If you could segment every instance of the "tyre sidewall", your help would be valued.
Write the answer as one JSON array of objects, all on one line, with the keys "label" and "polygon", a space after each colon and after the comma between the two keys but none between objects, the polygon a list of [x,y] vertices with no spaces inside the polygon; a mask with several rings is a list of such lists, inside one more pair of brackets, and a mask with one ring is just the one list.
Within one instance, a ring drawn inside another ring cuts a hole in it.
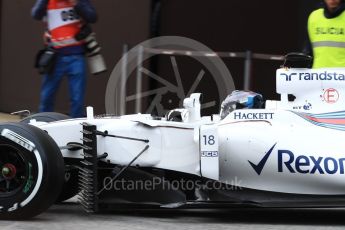
[{"label": "tyre sidewall", "polygon": [[[44,211],[54,203],[61,191],[64,179],[64,162],[60,150],[52,138],[42,130],[33,126],[22,124],[9,123],[0,125],[0,135],[4,130],[8,130],[26,139],[34,145],[33,151],[29,151],[28,149],[23,147],[23,143],[17,143],[5,137],[1,136],[1,141],[11,145],[16,148],[23,151],[25,159],[32,165],[34,185],[32,185],[26,193],[22,190],[12,196],[4,198],[0,198],[2,200],[1,204],[6,204],[6,207],[3,207],[0,213],[0,219],[25,219],[36,215]],[[28,202],[23,206],[21,205],[24,200]],[[25,183],[32,183],[28,181]]]}]

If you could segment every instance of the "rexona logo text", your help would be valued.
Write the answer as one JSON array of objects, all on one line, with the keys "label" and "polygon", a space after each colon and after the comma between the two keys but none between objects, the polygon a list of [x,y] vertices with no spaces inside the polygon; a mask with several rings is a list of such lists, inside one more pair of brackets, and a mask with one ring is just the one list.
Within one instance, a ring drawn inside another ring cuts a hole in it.
[{"label": "rexona logo text", "polygon": [[296,80],[303,81],[334,81],[332,80],[339,81],[345,81],[345,75],[340,73],[324,71],[325,72],[316,73],[304,72],[298,73],[288,73],[290,74],[284,73],[280,73],[280,76],[285,78],[287,82],[288,81]]},{"label": "rexona logo text", "polygon": [[[278,158],[277,172],[282,173],[305,174],[331,174],[329,175],[338,174],[345,174],[345,158],[322,157],[313,156],[309,155],[298,155],[288,150],[277,150]],[[261,174],[266,164],[276,145],[276,143],[265,155],[257,164],[250,161],[248,161],[258,175],[262,175]]]}]

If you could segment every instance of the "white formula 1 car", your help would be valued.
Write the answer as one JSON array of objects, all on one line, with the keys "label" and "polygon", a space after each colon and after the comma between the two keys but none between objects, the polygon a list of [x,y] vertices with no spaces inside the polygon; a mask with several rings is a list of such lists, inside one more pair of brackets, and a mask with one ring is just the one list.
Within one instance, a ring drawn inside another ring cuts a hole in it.
[{"label": "white formula 1 car", "polygon": [[235,92],[223,102],[221,114],[208,117],[200,117],[200,94],[194,94],[184,100],[184,108],[170,111],[165,118],[141,114],[118,117],[94,117],[92,108],[88,108],[87,119],[68,119],[63,115],[52,113],[37,114],[27,118],[20,123],[6,123],[0,125],[0,219],[19,219],[32,217],[44,211],[57,200],[62,201],[78,194],[81,204],[87,212],[96,212],[108,209],[152,207],[166,208],[223,207],[327,207],[345,206],[345,69],[323,69],[319,70],[284,68],[277,71],[277,91],[281,96],[281,101],[267,101],[262,105],[260,95],[248,92]]}]

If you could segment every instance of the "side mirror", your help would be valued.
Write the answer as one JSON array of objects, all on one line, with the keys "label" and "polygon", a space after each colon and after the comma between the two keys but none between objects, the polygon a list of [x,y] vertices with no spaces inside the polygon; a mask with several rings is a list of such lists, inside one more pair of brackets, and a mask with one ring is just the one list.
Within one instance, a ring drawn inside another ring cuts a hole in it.
[{"label": "side mirror", "polygon": [[285,56],[285,58],[284,63],[282,67],[285,68],[311,68],[313,63],[313,57],[310,56],[303,53],[290,53]]},{"label": "side mirror", "polygon": [[200,93],[194,93],[188,98],[184,99],[183,106],[184,104],[184,108],[188,110],[188,122],[193,122],[202,120],[201,119],[201,100],[202,94]]}]

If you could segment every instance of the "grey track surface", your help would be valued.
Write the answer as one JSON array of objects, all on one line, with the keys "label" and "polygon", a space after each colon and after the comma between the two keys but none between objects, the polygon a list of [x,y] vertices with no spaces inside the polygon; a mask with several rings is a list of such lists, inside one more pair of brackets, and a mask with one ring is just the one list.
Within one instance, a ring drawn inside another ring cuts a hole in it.
[{"label": "grey track surface", "polygon": [[0,221],[0,230],[57,230],[62,229],[70,230],[87,229],[116,230],[129,229],[133,230],[154,229],[162,229],[166,230],[173,229],[211,229],[220,230],[225,229],[229,230],[234,229],[313,229],[344,229],[345,223],[345,209],[316,209],[312,210],[302,209],[290,209],[286,210],[272,209],[262,210],[252,209],[212,210],[146,210],[118,211],[109,213],[94,215],[88,215],[75,203],[71,202],[60,205],[56,205],[52,207],[44,213],[30,221],[13,222],[7,221]]}]

